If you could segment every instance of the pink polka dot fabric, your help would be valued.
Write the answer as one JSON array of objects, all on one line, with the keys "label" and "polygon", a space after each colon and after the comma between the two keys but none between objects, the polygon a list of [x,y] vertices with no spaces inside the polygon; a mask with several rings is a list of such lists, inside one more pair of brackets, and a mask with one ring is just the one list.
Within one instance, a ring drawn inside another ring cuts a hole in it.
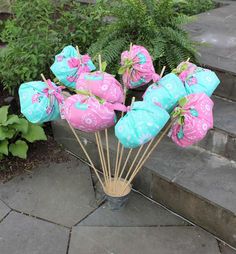
[{"label": "pink polka dot fabric", "polygon": [[149,53],[143,46],[133,45],[130,51],[124,51],[121,56],[121,65],[124,69],[124,72],[122,77],[124,85],[128,88],[131,89],[139,87],[144,85],[148,83],[152,80],[156,82],[160,79],[159,75],[155,73],[155,70],[153,64],[152,59]]},{"label": "pink polka dot fabric", "polygon": [[93,94],[109,102],[113,103],[117,102],[119,103],[123,103],[124,101],[124,93],[121,84],[111,75],[105,72],[95,71],[97,72],[87,73],[82,73],[79,77],[76,84],[76,89],[79,90],[85,90],[89,91]]},{"label": "pink polka dot fabric", "polygon": [[182,116],[184,119],[182,126],[178,121],[173,125],[171,135],[172,140],[179,146],[183,147],[187,147],[192,145],[198,142],[204,138],[207,133],[209,129],[213,128],[213,113],[212,111],[214,103],[207,95],[203,93],[193,94],[186,96],[187,102],[182,108],[178,107],[174,110],[181,110],[180,118]]},{"label": "pink polka dot fabric", "polygon": [[116,121],[116,115],[111,103],[106,102],[101,104],[95,97],[82,95],[76,94],[78,95],[73,95],[69,97],[65,100],[64,109],[64,117],[73,127],[82,131],[89,132],[94,132],[106,129],[114,125]]}]

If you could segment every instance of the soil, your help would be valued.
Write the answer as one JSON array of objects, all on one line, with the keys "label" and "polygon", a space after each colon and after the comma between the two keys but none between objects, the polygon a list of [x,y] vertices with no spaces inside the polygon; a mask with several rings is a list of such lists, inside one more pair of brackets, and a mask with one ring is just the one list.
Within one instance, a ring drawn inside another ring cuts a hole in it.
[{"label": "soil", "polygon": [[9,180],[15,176],[19,175],[25,172],[30,172],[42,163],[46,164],[51,162],[58,163],[64,162],[70,160],[69,154],[65,152],[61,146],[57,144],[51,136],[48,136],[48,141],[40,141],[30,144],[29,145],[28,155],[26,160],[11,156],[6,157],[0,161],[0,183],[3,183]]}]

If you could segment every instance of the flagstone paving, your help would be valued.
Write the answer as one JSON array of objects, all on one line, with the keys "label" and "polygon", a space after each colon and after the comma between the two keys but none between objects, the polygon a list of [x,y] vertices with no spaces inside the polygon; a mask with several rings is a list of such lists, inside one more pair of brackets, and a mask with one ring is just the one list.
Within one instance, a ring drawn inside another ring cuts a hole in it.
[{"label": "flagstone paving", "polygon": [[144,254],[160,253],[165,254],[206,254],[232,254],[236,252],[222,244],[218,245],[217,240],[210,234],[190,224],[179,217],[147,199],[137,193],[132,192],[127,206],[119,211],[110,211],[106,202],[102,202],[103,195],[94,192],[95,186],[98,193],[100,189],[92,179],[88,166],[72,157],[69,161],[57,164],[42,165],[31,174],[26,174],[19,176],[4,184],[0,184],[0,254],[7,254],[113,254]]},{"label": "flagstone paving", "polygon": [[10,208],[8,207],[0,200],[0,221],[10,212]]},{"label": "flagstone paving", "polygon": [[16,210],[35,216],[66,226],[70,227],[78,222],[95,209],[96,207],[90,172],[87,167],[72,157],[68,162],[57,164],[53,162],[50,166],[45,164],[31,174],[27,174],[17,177],[3,185],[0,186],[0,199],[4,201],[8,206]]}]

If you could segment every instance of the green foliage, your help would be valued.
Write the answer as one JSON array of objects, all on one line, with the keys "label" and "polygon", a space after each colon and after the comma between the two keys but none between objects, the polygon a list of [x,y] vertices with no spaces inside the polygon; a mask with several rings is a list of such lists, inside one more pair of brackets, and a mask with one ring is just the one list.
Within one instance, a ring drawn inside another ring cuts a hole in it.
[{"label": "green foliage", "polygon": [[162,66],[166,65],[168,70],[172,69],[182,61],[190,57],[193,62],[195,59],[195,53],[194,45],[190,40],[187,33],[183,30],[182,26],[192,20],[184,14],[179,14],[176,10],[172,0],[124,0],[111,2],[109,1],[100,1],[96,6],[101,6],[106,12],[108,16],[113,17],[111,22],[104,25],[98,39],[93,43],[89,49],[89,53],[96,57],[96,54],[102,54],[104,60],[108,63],[109,71],[116,73],[120,60],[120,55],[123,50],[128,50],[130,42],[145,46],[153,57],[155,68],[160,71]]},{"label": "green foliage", "polygon": [[40,73],[44,73],[48,78],[51,74],[49,68],[54,60],[54,56],[65,46],[69,44],[78,45],[82,53],[88,51],[96,63],[98,54],[101,53],[103,59],[107,64],[107,71],[116,74],[119,67],[121,52],[129,48],[130,43],[143,45],[147,48],[153,57],[155,66],[158,72],[165,64],[168,70],[172,69],[180,62],[190,57],[193,62],[195,59],[195,53],[194,44],[189,40],[187,32],[181,27],[192,19],[180,13],[173,0],[122,0],[118,1],[104,0],[98,0],[96,4],[91,4],[85,5],[73,0],[14,0],[11,9],[13,17],[7,21],[4,29],[0,36],[0,39],[8,43],[7,49],[0,50],[0,79],[5,89],[12,93],[22,82],[26,82],[31,80],[40,79]]},{"label": "green foliage", "polygon": [[66,0],[59,0],[55,1],[49,0],[14,0],[12,6],[13,18],[7,21],[4,29],[1,34],[0,39],[8,43],[7,49],[0,52],[0,79],[5,89],[12,93],[24,81],[40,79],[40,73],[44,73],[46,76],[50,75],[49,68],[53,61],[55,56],[64,46],[69,44],[78,45],[82,53],[86,50],[92,40],[100,31],[102,21],[101,17],[105,12],[99,7],[95,9],[90,5],[80,5],[78,1]]},{"label": "green foliage", "polygon": [[174,0],[174,5],[177,11],[187,15],[195,15],[212,9],[215,8],[216,5],[214,1],[212,0]]},{"label": "green foliage", "polygon": [[13,155],[21,158],[26,159],[27,155],[28,147],[27,142],[33,142],[37,140],[45,140],[47,139],[45,134],[43,128],[37,125],[28,122],[25,118],[12,114],[8,113],[9,106],[2,106],[0,109],[0,160],[5,156],[9,156],[9,151]]}]

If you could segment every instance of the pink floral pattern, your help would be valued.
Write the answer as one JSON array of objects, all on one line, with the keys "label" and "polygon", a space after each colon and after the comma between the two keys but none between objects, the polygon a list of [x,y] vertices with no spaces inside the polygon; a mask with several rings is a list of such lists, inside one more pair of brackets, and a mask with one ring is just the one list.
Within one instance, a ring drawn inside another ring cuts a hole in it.
[{"label": "pink floral pattern", "polygon": [[73,127],[82,131],[89,132],[94,132],[102,130],[110,127],[114,125],[116,117],[114,110],[110,109],[107,102],[100,104],[98,100],[95,97],[76,94],[66,99],[64,107],[64,117]]},{"label": "pink floral pattern", "polygon": [[178,146],[185,147],[189,146],[198,142],[204,138],[207,133],[209,129],[213,128],[213,115],[212,111],[213,107],[213,102],[207,95],[203,93],[193,94],[186,96],[187,102],[183,107],[176,108],[176,110],[180,110],[181,115],[184,119],[183,125],[177,121],[173,126],[171,135],[172,139]]},{"label": "pink floral pattern", "polygon": [[97,71],[98,72],[86,73],[82,73],[79,77],[76,84],[76,89],[79,90],[84,90],[89,91],[93,94],[109,102],[113,103],[117,102],[119,103],[123,103],[124,101],[124,93],[121,84],[111,75],[105,72],[101,72]]},{"label": "pink floral pattern", "polygon": [[124,51],[121,56],[121,66],[125,67],[126,66],[127,67],[122,77],[124,85],[128,88],[131,89],[142,86],[148,83],[152,80],[156,82],[160,79],[159,75],[155,73],[155,70],[153,64],[152,59],[149,53],[143,46],[133,45],[130,51]]}]

